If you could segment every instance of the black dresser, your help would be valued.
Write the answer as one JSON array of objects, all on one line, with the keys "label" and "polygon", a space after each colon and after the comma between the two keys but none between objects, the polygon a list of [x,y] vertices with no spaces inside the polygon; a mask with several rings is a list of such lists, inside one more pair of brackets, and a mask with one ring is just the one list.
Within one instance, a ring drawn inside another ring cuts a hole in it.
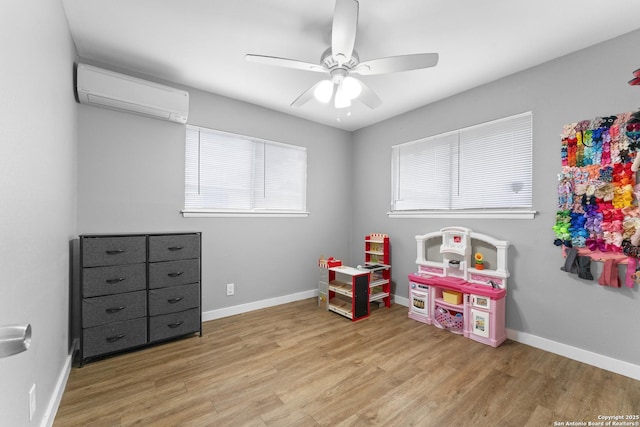
[{"label": "black dresser", "polygon": [[115,234],[80,234],[77,244],[74,259],[78,267],[72,294],[72,335],[78,342],[78,361],[81,366],[91,359],[146,346],[155,343],[195,333],[202,335],[201,306],[201,232],[181,232],[175,233]]}]

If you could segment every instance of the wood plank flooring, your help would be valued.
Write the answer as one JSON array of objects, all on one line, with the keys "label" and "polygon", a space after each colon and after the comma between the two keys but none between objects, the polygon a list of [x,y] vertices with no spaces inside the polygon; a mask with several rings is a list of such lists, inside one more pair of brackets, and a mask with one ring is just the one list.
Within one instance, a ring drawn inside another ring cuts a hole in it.
[{"label": "wood plank flooring", "polygon": [[597,422],[599,415],[640,415],[640,382],[629,378],[508,340],[495,349],[454,334],[408,319],[406,306],[394,305],[389,309],[376,309],[368,319],[353,323],[342,317],[318,308],[314,298],[204,323],[203,337],[196,336],[87,364],[82,368],[73,368],[54,423],[55,427],[88,426],[490,426],[553,426],[568,422]]}]

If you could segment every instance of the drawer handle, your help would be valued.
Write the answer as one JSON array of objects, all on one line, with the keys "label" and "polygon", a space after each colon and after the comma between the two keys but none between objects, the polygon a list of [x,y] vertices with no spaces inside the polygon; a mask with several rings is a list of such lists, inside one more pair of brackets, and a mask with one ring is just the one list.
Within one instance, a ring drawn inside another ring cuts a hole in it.
[{"label": "drawer handle", "polygon": [[126,280],[126,278],[122,277],[117,277],[119,278],[106,279],[106,282],[109,284],[113,284],[121,282]]},{"label": "drawer handle", "polygon": [[184,323],[184,321],[180,321],[170,324],[167,325],[168,327],[173,329],[178,327]]},{"label": "drawer handle", "polygon": [[176,251],[181,250],[185,247],[181,246],[175,246],[171,247],[168,247],[168,250],[171,251]]},{"label": "drawer handle", "polygon": [[168,299],[167,302],[171,304],[174,304],[184,299],[182,298],[184,297],[175,297],[177,298]]},{"label": "drawer handle", "polygon": [[106,312],[109,314],[113,314],[118,312],[121,311],[127,307],[121,306],[120,307],[108,308],[107,307]]},{"label": "drawer handle", "polygon": [[106,340],[108,343],[112,343],[116,342],[125,337],[125,335],[123,334],[119,334],[111,337],[107,337]]},{"label": "drawer handle", "polygon": [[125,252],[127,250],[123,249],[117,249],[113,250],[106,250],[106,253],[109,255],[117,255]]},{"label": "drawer handle", "polygon": [[181,276],[181,275],[185,273],[182,271],[178,271],[180,272],[176,272],[168,273],[168,276],[173,278]]}]

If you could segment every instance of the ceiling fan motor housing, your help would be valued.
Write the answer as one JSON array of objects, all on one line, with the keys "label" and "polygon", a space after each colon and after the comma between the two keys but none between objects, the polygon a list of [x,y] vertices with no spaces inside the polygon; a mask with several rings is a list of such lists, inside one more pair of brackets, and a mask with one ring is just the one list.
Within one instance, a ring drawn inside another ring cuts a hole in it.
[{"label": "ceiling fan motor housing", "polygon": [[322,54],[320,63],[328,70],[330,71],[336,68],[343,68],[347,70],[350,70],[356,67],[359,63],[359,58],[357,52],[354,50],[348,62],[341,64],[333,57],[331,48],[327,48]]}]

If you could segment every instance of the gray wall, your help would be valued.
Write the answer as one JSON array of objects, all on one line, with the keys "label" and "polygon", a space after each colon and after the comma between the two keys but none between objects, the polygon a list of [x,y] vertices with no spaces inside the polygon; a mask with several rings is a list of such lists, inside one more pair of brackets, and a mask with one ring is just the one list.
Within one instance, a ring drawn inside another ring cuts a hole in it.
[{"label": "gray wall", "polygon": [[[60,1],[6,2],[0,15],[3,65],[0,82],[0,199],[3,203],[0,224],[2,269],[5,279],[0,287],[0,324],[30,322],[33,327],[33,344],[27,352],[0,360],[0,411],[3,425],[28,426],[28,389],[37,383],[37,411],[32,425],[51,422],[50,405],[68,360],[68,329],[69,241],[79,233],[172,230],[199,230],[203,232],[203,309],[207,311],[313,289],[317,280],[316,260],[320,254],[337,256],[354,265],[362,260],[362,237],[369,232],[387,232],[392,238],[393,277],[398,295],[406,297],[406,275],[415,269],[414,235],[452,224],[444,220],[388,219],[390,145],[528,110],[534,111],[534,202],[539,214],[531,221],[464,220],[454,222],[513,242],[507,319],[508,327],[640,365],[638,346],[640,314],[637,289],[608,289],[570,277],[558,270],[562,262],[558,249],[551,245],[555,208],[555,175],[559,169],[559,134],[563,123],[639,108],[640,92],[625,84],[636,67],[640,33],[634,33],[351,134],[222,97],[192,91],[190,123],[309,147],[308,218],[278,219],[219,218],[185,219],[179,214],[183,201],[184,128],[174,124],[74,104],[72,68],[75,54]],[[236,282],[236,296],[225,297],[225,282]],[[369,185],[372,164],[379,170],[376,186]]]},{"label": "gray wall", "polygon": [[69,350],[68,341],[69,242],[75,234],[76,127],[77,111],[73,95],[73,62],[75,52],[60,1],[27,0],[18,2],[3,1],[0,18],[1,59],[0,82],[0,199],[2,206],[0,213],[0,261],[2,276],[0,287],[0,324],[31,323],[33,331],[31,348],[25,352],[0,360],[0,423],[4,426],[29,426],[28,392],[32,384],[36,384],[36,412],[31,425],[39,425],[47,416],[48,404],[64,367]]},{"label": "gray wall", "polygon": [[[322,255],[346,258],[349,254],[350,219],[351,134],[238,101],[190,89],[190,124],[308,147],[308,171],[307,206],[311,216],[304,218],[183,218],[180,212],[184,202],[184,125],[171,123],[84,105],[79,105],[78,194],[78,233],[152,232],[157,231],[194,230],[203,231],[203,311],[208,311],[308,291],[317,288],[317,259]],[[226,296],[226,283],[235,283],[235,296]]]},{"label": "gray wall", "polygon": [[[395,294],[407,298],[407,275],[415,270],[416,245],[414,236],[456,224],[511,242],[509,269],[511,273],[507,302],[507,327],[522,332],[640,365],[640,302],[637,288],[612,289],[599,286],[596,281],[584,281],[558,270],[563,263],[560,249],[552,245],[557,202],[556,181],[560,168],[560,134],[564,124],[605,115],[637,110],[640,105],[640,89],[627,84],[639,63],[640,30],[613,40],[508,77],[356,132],[354,136],[352,259],[356,262],[362,258],[360,242],[368,232],[384,232],[390,234]],[[390,200],[390,158],[392,145],[465,127],[529,110],[533,112],[534,134],[533,172],[534,180],[534,208],[538,213],[533,220],[445,219],[391,219],[387,217]],[[379,178],[375,187],[369,184],[374,167]],[[602,266],[593,262],[597,273]],[[473,64],[469,65],[469,73],[473,73]]]}]

